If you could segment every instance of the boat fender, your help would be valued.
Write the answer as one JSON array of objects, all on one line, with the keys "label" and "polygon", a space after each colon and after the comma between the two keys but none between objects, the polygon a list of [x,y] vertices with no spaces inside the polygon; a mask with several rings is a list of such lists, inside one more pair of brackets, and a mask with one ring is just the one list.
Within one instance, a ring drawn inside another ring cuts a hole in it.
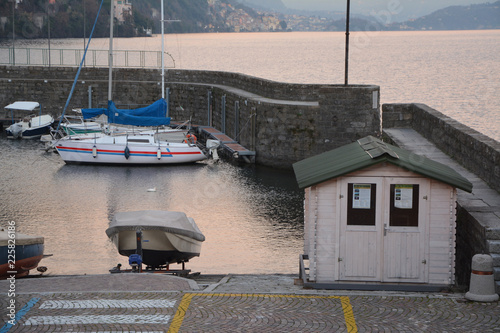
[{"label": "boat fender", "polygon": [[124,151],[124,155],[127,160],[130,156],[130,151],[127,145]]},{"label": "boat fender", "polygon": [[92,154],[93,158],[96,158],[97,156],[97,149],[95,145],[94,145],[92,149]]},{"label": "boat fender", "polygon": [[162,156],[162,153],[160,148],[158,148],[157,153],[157,159],[160,160]]},{"label": "boat fender", "polygon": [[187,134],[186,136],[186,140],[185,138],[184,143],[196,144],[197,140],[196,136],[193,134]]}]

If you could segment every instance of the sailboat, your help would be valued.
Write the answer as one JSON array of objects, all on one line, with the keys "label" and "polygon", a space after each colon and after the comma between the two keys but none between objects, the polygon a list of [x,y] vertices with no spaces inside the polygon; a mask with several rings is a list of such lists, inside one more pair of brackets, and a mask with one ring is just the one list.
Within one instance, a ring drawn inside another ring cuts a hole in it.
[{"label": "sailboat", "polygon": [[[164,164],[191,163],[203,160],[207,158],[195,140],[191,141],[187,139],[182,142],[170,138],[165,131],[149,131],[142,131],[111,133],[96,133],[65,136],[53,142],[54,146],[63,160],[67,163],[98,164],[121,164],[125,165],[138,164]],[[107,115],[109,123],[127,125],[156,127],[170,125],[170,118],[166,116],[167,104],[164,97],[164,68],[163,35],[163,10],[162,14],[162,98],[154,103],[146,107],[132,110],[118,109],[112,99],[113,34],[113,2],[111,2],[109,60],[108,107],[97,109],[81,109],[84,119],[95,117],[101,114]]]}]

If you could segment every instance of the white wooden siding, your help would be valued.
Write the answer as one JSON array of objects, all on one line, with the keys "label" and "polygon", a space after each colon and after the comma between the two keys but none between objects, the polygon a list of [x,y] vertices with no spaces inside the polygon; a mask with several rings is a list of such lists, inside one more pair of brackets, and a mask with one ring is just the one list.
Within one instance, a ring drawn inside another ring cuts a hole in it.
[{"label": "white wooden siding", "polygon": [[392,279],[421,279],[421,262],[412,260],[415,255],[419,255],[414,251],[420,247],[420,243],[425,241],[421,239],[421,233],[417,231],[418,232],[405,233],[403,237],[399,236],[395,238],[395,234],[388,233],[385,237],[385,244],[393,249],[399,249],[399,251],[392,251],[386,254],[384,262],[387,278]]},{"label": "white wooden siding", "polygon": [[[373,236],[377,232],[361,231],[351,231],[346,232],[345,239],[345,253],[342,257],[342,263],[344,268],[341,274],[340,278],[345,279],[363,281],[361,280],[374,281],[379,279],[379,258],[380,254],[377,239]],[[364,258],[363,260],[359,260],[359,258]]]},{"label": "white wooden siding", "polygon": [[336,210],[337,182],[336,180],[331,180],[316,186],[318,193],[318,227],[317,231],[316,266],[316,279],[324,281],[333,281],[333,279],[337,254],[336,253],[336,241],[337,237],[336,228],[336,223],[335,219],[332,219],[335,215]]},{"label": "white wooden siding", "polygon": [[429,283],[434,284],[453,284],[455,280],[454,274],[455,258],[455,244],[456,220],[455,216],[456,196],[455,197],[456,190],[452,187],[446,184],[433,180],[431,182],[430,207],[430,212],[429,221],[430,229],[429,240],[430,244],[429,251]]}]

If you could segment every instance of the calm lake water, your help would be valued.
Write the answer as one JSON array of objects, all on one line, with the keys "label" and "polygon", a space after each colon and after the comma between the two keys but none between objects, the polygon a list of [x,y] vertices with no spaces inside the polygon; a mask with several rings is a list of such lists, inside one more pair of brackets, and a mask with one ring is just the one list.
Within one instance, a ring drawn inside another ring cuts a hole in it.
[{"label": "calm lake water", "polygon": [[[126,264],[128,259],[120,256],[104,234],[108,224],[115,212],[148,209],[175,210],[185,212],[195,220],[207,239],[203,244],[201,257],[193,259],[187,267],[203,273],[298,273],[298,257],[303,247],[303,193],[298,189],[293,174],[260,167],[238,167],[223,162],[169,167],[114,167],[65,165],[56,154],[45,152],[40,142],[13,141],[0,137],[1,170],[0,175],[0,226],[6,226],[8,221],[15,221],[20,232],[42,235],[46,240],[46,252],[55,255],[42,261],[52,274],[90,274],[105,273],[119,262]],[[500,31],[433,32],[352,32],[349,82],[353,84],[375,84],[381,86],[381,103],[424,103],[465,124],[495,139],[500,139]],[[176,68],[231,71],[283,82],[342,84],[344,79],[344,33],[307,33],[288,33],[199,34],[169,35],[165,37],[167,49],[174,59]],[[160,37],[116,39],[115,49],[160,50]],[[51,48],[82,48],[83,40],[51,40]],[[47,47],[47,41],[16,41],[16,47]],[[92,49],[107,49],[107,39],[95,39]],[[4,106],[13,101],[0,101]],[[147,192],[154,186],[157,192]]]},{"label": "calm lake water", "polygon": [[[191,260],[187,267],[205,273],[241,273],[298,272],[298,257],[301,252],[303,228],[302,208],[303,194],[298,190],[293,174],[260,167],[237,167],[224,162],[216,163],[212,161],[190,165],[159,167],[125,167],[65,165],[57,154],[45,152],[41,143],[32,141],[17,141],[0,138],[0,155],[2,159],[0,206],[0,225],[5,227],[8,221],[15,221],[20,232],[45,236],[46,252],[54,256],[41,261],[55,274],[107,273],[109,269],[120,262],[128,266],[127,258],[120,256],[105,234],[108,224],[115,212],[151,209],[182,211],[194,219],[206,237],[200,257]],[[146,191],[156,186],[156,192]]]}]

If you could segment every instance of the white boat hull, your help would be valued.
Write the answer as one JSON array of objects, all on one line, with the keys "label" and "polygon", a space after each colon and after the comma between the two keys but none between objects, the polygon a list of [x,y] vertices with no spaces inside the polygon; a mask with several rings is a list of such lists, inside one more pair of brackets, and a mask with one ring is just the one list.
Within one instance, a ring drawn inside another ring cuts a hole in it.
[{"label": "white boat hull", "polygon": [[[151,210],[149,211],[123,212],[115,214],[110,226],[106,231],[106,234],[116,247],[121,255],[128,256],[133,254],[142,253],[142,262],[148,266],[157,267],[164,266],[170,263],[180,263],[185,262],[192,258],[200,255],[201,245],[205,238],[192,218],[187,217],[183,212],[155,211]],[[138,230],[142,234],[139,245],[137,234]]]},{"label": "white boat hull", "polygon": [[54,121],[53,117],[49,115],[43,115],[41,116],[32,117],[30,120],[23,121],[13,124],[6,129],[7,137],[17,139],[17,138],[28,139],[40,138],[43,135],[49,132],[50,128]]},{"label": "white boat hull", "polygon": [[[156,267],[172,263],[178,263],[187,261],[192,258],[200,255],[201,249],[201,242],[182,235],[177,235],[157,230],[144,230],[142,233],[142,255],[143,263],[147,265]],[[122,256],[129,256],[136,253],[137,245],[136,232],[131,230],[118,232],[110,238]]]},{"label": "white boat hull", "polygon": [[128,165],[139,164],[157,165],[160,164],[168,164],[191,163],[203,160],[207,158],[198,146],[186,143],[177,143],[165,142],[155,143],[154,136],[102,136],[94,138],[91,136],[77,136],[65,137],[55,142],[55,147],[63,160],[67,163],[108,164],[124,164]]}]

